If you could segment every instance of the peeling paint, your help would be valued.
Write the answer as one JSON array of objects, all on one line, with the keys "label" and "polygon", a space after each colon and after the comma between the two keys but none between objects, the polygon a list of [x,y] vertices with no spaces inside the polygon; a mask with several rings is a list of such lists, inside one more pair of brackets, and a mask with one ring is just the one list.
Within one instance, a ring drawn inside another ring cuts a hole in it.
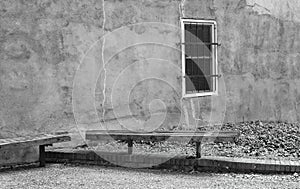
[{"label": "peeling paint", "polygon": [[190,99],[190,100],[192,115],[194,120],[199,121],[203,121],[203,119],[201,119],[197,118],[196,114],[196,110],[195,105],[193,98]]},{"label": "peeling paint", "polygon": [[278,0],[247,0],[247,5],[253,9],[253,11],[257,12],[259,14],[266,14],[271,15],[279,19],[281,19],[291,21],[300,22],[300,11],[299,13],[300,7],[300,2],[297,0],[284,0],[286,1]]}]

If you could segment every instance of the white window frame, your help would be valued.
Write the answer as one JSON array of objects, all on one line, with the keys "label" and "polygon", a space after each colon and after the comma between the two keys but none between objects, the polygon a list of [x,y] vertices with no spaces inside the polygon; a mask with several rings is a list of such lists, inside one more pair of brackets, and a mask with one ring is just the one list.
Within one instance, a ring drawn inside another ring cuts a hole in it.
[{"label": "white window frame", "polygon": [[[186,79],[185,74],[186,70],[185,63],[186,59],[185,58],[185,44],[184,46],[185,38],[185,32],[184,27],[185,23],[201,23],[207,25],[211,25],[212,27],[212,43],[217,43],[217,25],[216,21],[212,20],[208,20],[190,19],[181,18],[180,20],[181,24],[181,34],[182,54],[182,94],[183,98],[201,97],[206,96],[218,95],[218,77],[213,77],[213,91],[211,92],[205,92],[189,94],[186,93]],[[218,75],[218,71],[217,52],[217,45],[212,45],[212,62],[213,75]]]}]

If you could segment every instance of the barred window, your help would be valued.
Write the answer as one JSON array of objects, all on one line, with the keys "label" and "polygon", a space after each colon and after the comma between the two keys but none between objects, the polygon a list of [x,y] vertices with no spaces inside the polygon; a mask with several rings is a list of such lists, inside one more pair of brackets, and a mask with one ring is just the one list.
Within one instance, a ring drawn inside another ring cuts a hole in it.
[{"label": "barred window", "polygon": [[219,76],[217,72],[217,49],[216,22],[209,20],[205,20],[181,19],[182,35],[182,58],[183,80],[183,96],[186,97],[203,96],[217,94],[217,81]]}]

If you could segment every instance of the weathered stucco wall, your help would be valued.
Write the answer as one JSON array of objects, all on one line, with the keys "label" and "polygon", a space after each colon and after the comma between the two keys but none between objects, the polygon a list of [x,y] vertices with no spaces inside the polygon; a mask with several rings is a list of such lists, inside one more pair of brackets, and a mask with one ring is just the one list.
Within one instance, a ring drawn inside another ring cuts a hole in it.
[{"label": "weathered stucco wall", "polygon": [[[44,0],[19,1],[1,0],[0,6],[0,137],[8,137],[30,133],[49,132],[61,129],[66,130],[75,128],[97,128],[104,115],[106,122],[105,126],[112,128],[119,127],[119,121],[129,127],[151,130],[163,123],[164,126],[170,128],[180,122],[183,127],[189,127],[209,122],[223,122],[223,115],[226,122],[235,122],[245,120],[284,120],[292,122],[300,121],[300,2],[296,0],[187,0],[181,1],[169,0],[119,1],[109,0],[104,2],[99,0],[58,1]],[[223,75],[220,84],[220,96],[181,100],[181,65],[179,17],[210,19],[215,19],[218,24],[218,37],[221,44],[218,53],[220,71]],[[135,115],[137,119],[131,119],[130,115]],[[196,119],[202,120],[198,124]]]}]

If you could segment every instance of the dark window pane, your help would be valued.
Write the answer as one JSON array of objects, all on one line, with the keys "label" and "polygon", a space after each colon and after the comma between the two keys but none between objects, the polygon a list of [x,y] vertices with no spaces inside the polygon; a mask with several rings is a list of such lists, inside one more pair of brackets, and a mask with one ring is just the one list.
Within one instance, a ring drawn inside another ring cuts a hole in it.
[{"label": "dark window pane", "polygon": [[213,76],[212,69],[212,57],[211,52],[212,46],[211,48],[212,38],[211,33],[212,29],[211,25],[205,25],[197,23],[188,23],[184,25],[185,33],[185,43],[186,59],[185,63],[186,71],[186,89],[188,94],[193,93],[199,92],[212,91],[212,81],[213,83],[212,74]]},{"label": "dark window pane", "polygon": [[205,43],[208,42],[208,43],[211,42],[211,25],[205,25],[198,23],[196,24],[188,23],[186,24],[185,25],[185,34],[186,38],[185,42],[189,42],[194,41],[192,42],[200,41]]},{"label": "dark window pane", "polygon": [[188,80],[190,81],[186,80],[187,81],[186,86],[187,84],[187,91],[188,91],[192,90],[197,92],[210,91],[211,89],[212,84],[211,81],[211,70],[210,61],[208,60],[197,60],[199,59],[194,60],[190,59],[186,59],[186,77],[190,79]]}]

